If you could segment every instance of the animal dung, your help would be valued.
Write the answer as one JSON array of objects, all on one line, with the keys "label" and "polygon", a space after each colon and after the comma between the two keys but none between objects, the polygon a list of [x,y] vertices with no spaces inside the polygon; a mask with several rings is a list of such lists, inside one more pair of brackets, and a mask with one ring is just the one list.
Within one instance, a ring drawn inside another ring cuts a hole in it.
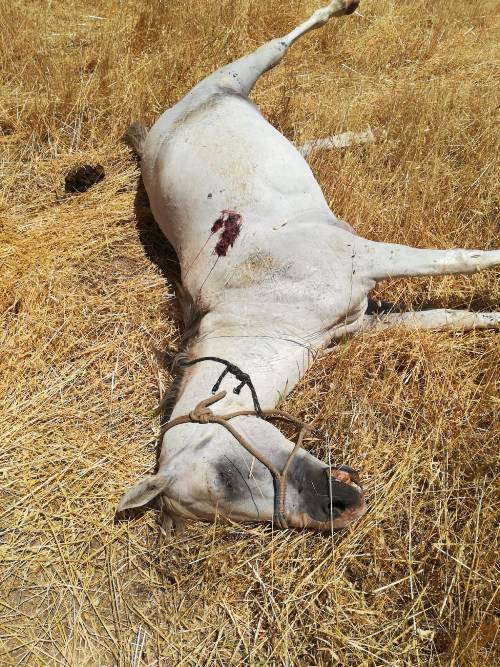
[{"label": "animal dung", "polygon": [[3,136],[9,136],[13,134],[14,132],[14,125],[10,122],[6,120],[0,118],[0,137]]},{"label": "animal dung", "polygon": [[94,166],[90,165],[85,165],[74,168],[68,172],[65,178],[65,191],[69,193],[84,192],[104,178],[105,174],[103,166],[99,164]]}]

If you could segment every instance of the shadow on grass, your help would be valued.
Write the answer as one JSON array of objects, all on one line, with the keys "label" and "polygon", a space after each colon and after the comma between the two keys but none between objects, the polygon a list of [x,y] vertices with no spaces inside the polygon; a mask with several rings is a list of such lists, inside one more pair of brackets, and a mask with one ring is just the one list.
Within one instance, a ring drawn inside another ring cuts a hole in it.
[{"label": "shadow on grass", "polygon": [[146,255],[151,262],[155,264],[160,271],[167,282],[174,286],[181,281],[180,265],[175,251],[164,235],[155,220],[151,211],[148,196],[143,183],[142,177],[140,174],[137,179],[137,185],[134,203],[134,210],[136,221],[136,227],[139,239]]},{"label": "shadow on grass", "polygon": [[[134,210],[138,237],[146,256],[158,269],[174,292],[177,285],[181,283],[181,275],[179,262],[174,249],[159,227],[153,216],[141,174],[137,179],[137,185],[134,203]],[[154,353],[161,368],[174,376],[171,386],[161,400],[156,413],[160,416],[161,424],[168,422],[177,398],[183,372],[181,368],[176,368],[174,362],[178,350],[168,349],[162,350],[154,349]],[[170,300],[167,307],[162,309],[162,315],[169,318],[173,315],[180,332],[184,328],[181,312],[177,298],[172,312]],[[161,431],[156,444],[156,462],[155,473],[158,472],[159,457],[161,452],[162,440]]]}]

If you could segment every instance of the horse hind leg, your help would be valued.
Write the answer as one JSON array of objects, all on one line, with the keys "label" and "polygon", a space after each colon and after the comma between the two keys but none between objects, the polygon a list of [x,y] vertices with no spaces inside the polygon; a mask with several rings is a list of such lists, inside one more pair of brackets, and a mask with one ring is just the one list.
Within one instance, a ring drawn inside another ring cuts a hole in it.
[{"label": "horse hind leg", "polygon": [[[326,6],[313,13],[311,17],[282,38],[274,39],[266,43],[253,52],[221,68],[210,75],[192,89],[191,94],[204,96],[216,92],[233,92],[244,96],[248,96],[260,76],[279,63],[290,46],[298,39],[309,31],[322,26],[332,17],[353,13],[359,4],[360,0],[334,0]],[[123,139],[139,157],[142,157],[145,142],[148,131],[141,123],[133,123],[124,135]]]},{"label": "horse hind leg", "polygon": [[245,96],[249,95],[259,77],[279,63],[291,45],[302,36],[311,30],[321,27],[332,17],[353,13],[359,4],[360,0],[334,0],[326,6],[316,11],[306,20],[285,36],[271,40],[260,47],[255,51],[223,67],[212,74],[206,81],[217,85],[220,89],[237,93]]}]

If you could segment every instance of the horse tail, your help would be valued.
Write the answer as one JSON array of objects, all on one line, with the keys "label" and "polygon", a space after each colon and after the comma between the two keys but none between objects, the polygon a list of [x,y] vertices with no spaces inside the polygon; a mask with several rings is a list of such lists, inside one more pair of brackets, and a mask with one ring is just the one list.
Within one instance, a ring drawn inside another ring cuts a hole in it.
[{"label": "horse tail", "polygon": [[144,145],[148,132],[147,128],[141,122],[133,122],[127,130],[123,138],[124,142],[140,157],[142,157]]}]

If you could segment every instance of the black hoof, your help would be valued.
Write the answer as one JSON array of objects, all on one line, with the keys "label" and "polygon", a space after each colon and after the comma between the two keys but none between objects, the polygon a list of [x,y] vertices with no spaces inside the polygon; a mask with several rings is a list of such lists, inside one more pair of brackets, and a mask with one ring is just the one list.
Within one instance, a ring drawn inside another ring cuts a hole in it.
[{"label": "black hoof", "polygon": [[350,6],[345,10],[345,14],[347,15],[351,14],[355,12],[359,4],[359,0],[354,0]]}]

